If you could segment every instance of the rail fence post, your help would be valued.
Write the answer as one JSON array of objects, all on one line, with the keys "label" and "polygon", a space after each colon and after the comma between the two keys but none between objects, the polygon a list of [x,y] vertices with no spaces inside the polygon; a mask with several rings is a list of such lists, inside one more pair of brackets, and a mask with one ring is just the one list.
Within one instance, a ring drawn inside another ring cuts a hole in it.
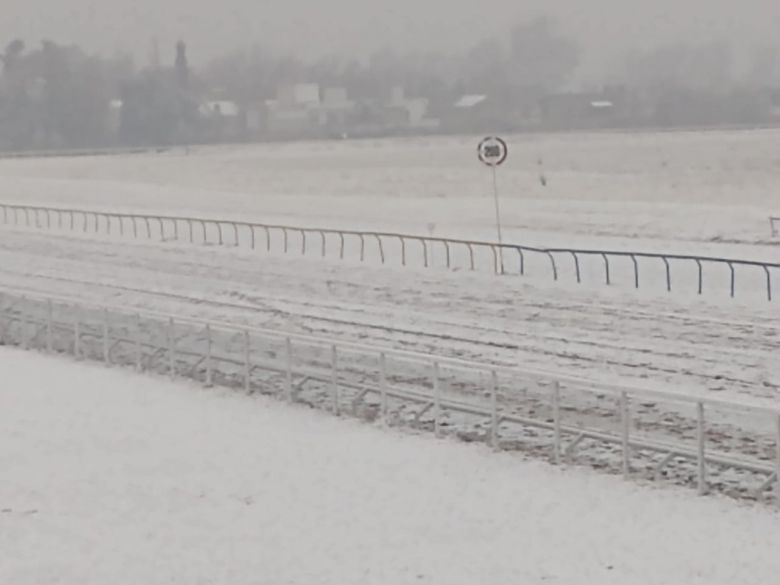
[{"label": "rail fence post", "polygon": [[288,336],[285,340],[285,363],[286,383],[285,387],[287,402],[294,402],[293,388],[292,355],[292,340]]},{"label": "rail fence post", "polygon": [[500,448],[499,425],[498,403],[497,399],[498,387],[498,376],[496,371],[492,369],[491,374],[490,390],[491,396],[491,421],[490,440],[491,448],[497,452]]},{"label": "rail fence post", "polygon": [[763,266],[765,273],[766,277],[767,291],[768,301],[773,301],[772,287],[772,283],[771,272],[767,266]]},{"label": "rail fence post", "polygon": [[247,393],[251,393],[251,372],[252,368],[251,361],[251,342],[250,335],[248,330],[244,330],[243,334],[244,346],[244,388]]},{"label": "rail fence post", "polygon": [[729,262],[728,261],[728,265],[730,270],[730,294],[731,298],[735,298],[736,290],[736,280],[735,269],[733,263]]},{"label": "rail fence post", "polygon": [[206,324],[205,330],[206,344],[206,353],[205,357],[206,375],[205,386],[210,389],[213,385],[212,353],[212,339],[211,328],[209,324]]},{"label": "rail fence post", "polygon": [[576,276],[577,283],[580,284],[582,283],[581,270],[580,265],[579,258],[578,254],[574,251],[572,251],[571,254],[574,260]]},{"label": "rail fence post", "polygon": [[604,262],[605,270],[605,277],[606,285],[610,287],[611,283],[610,266],[608,256],[603,252],[601,255]]},{"label": "rail fence post", "polygon": [[385,264],[386,260],[383,241],[380,235],[377,234],[376,237],[378,243],[378,247],[380,255],[381,264]]},{"label": "rail fence post", "polygon": [[671,292],[672,288],[671,269],[669,261],[664,255],[662,258],[665,265],[665,269],[667,288],[667,292]]},{"label": "rail fence post", "polygon": [[103,334],[103,356],[105,364],[110,364],[110,347],[109,314],[107,309],[103,309],[103,320],[102,324]]},{"label": "rail fence post", "polygon": [[698,491],[700,495],[706,495],[708,491],[707,480],[706,454],[705,417],[704,402],[697,402],[697,463],[698,469],[697,473],[698,487]]},{"label": "rail fence post", "polygon": [[557,380],[553,382],[552,390],[553,404],[553,424],[554,446],[554,461],[556,465],[560,465],[562,456],[561,417],[561,389],[560,384]]},{"label": "rail fence post", "polygon": [[547,251],[545,253],[550,261],[553,273],[553,279],[557,282],[559,278],[558,269],[555,259],[555,258],[551,252]]},{"label": "rail fence post", "polygon": [[695,259],[698,269],[698,294],[701,295],[703,294],[703,269],[701,260]]},{"label": "rail fence post", "polygon": [[337,347],[334,343],[331,347],[331,388],[333,407],[333,411],[336,416],[340,416],[340,392],[338,380],[338,351]]},{"label": "rail fence post", "polygon": [[434,428],[436,437],[441,437],[441,390],[440,367],[439,362],[434,362],[434,377],[433,381],[434,389]]},{"label": "rail fence post", "polygon": [[495,246],[491,245],[490,248],[493,254],[494,260],[494,272],[497,274],[502,274],[502,270],[503,266],[499,258],[498,252]]},{"label": "rail fence post", "polygon": [[630,422],[629,399],[627,391],[622,391],[620,395],[620,407],[622,446],[622,469],[624,478],[629,480],[631,471],[630,462]]}]

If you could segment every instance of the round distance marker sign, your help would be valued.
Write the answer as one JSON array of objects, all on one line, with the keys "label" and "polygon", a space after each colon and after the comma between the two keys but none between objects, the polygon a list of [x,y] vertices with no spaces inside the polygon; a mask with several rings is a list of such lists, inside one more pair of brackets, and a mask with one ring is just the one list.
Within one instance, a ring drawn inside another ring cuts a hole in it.
[{"label": "round distance marker sign", "polygon": [[479,160],[484,164],[491,167],[495,167],[499,166],[505,162],[508,156],[508,147],[505,141],[498,137],[487,137],[480,142],[478,146],[478,152]]}]

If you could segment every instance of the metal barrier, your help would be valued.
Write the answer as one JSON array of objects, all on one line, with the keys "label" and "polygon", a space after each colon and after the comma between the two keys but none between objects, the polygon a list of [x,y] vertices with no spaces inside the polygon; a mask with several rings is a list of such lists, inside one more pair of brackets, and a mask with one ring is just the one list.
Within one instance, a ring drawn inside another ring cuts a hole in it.
[{"label": "metal barrier", "polygon": [[584,463],[629,477],[671,480],[679,484],[695,486],[702,495],[711,491],[780,502],[780,410],[604,383],[549,372],[507,367],[236,325],[153,312],[135,312],[114,306],[87,305],[73,298],[40,296],[13,289],[0,290],[0,344],[135,368],[139,370],[270,395],[329,411],[400,427],[410,427],[471,441],[484,441],[496,449],[520,450],[561,463]]},{"label": "metal barrier", "polygon": [[[421,236],[396,233],[297,227],[195,217],[118,213],[87,210],[0,204],[4,225],[67,230],[85,233],[99,233],[165,241],[183,241],[191,243],[240,246],[271,251],[295,252],[303,255],[315,253],[323,257],[334,256],[345,260],[348,248],[358,250],[358,259],[364,263],[369,255],[384,265],[391,262],[390,247],[401,266],[432,267],[434,255],[443,253],[445,266],[450,269],[461,267],[471,270],[486,269],[497,274],[528,274],[530,259],[543,259],[547,274],[559,282],[564,265],[579,285],[583,283],[583,261],[596,259],[599,265],[600,279],[606,286],[615,283],[615,264],[620,260],[630,261],[631,287],[639,289],[642,283],[640,261],[651,261],[661,270],[666,291],[671,292],[673,288],[672,264],[682,263],[694,270],[694,285],[698,294],[703,295],[705,286],[705,267],[722,267],[728,270],[728,292],[733,299],[737,291],[737,268],[749,270],[760,279],[768,300],[773,300],[773,275],[780,273],[780,263],[774,263],[721,257],[611,250],[556,248],[545,248],[481,241]],[[751,290],[757,285],[751,281]]]}]

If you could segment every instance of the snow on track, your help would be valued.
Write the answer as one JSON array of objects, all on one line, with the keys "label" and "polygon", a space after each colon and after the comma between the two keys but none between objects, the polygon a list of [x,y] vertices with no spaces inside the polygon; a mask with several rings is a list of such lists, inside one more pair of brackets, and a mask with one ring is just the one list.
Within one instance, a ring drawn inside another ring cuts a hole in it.
[{"label": "snow on track", "polygon": [[[149,155],[0,161],[0,199],[22,203],[227,217],[273,223],[386,230],[426,234],[432,225],[436,235],[491,240],[495,234],[489,175],[476,159],[477,136],[207,147]],[[499,174],[506,240],[545,246],[612,247],[630,244],[634,249],[676,251],[689,242],[693,253],[771,259],[779,257],[775,246],[741,246],[770,240],[768,216],[780,213],[777,202],[778,178],[776,154],[780,143],[780,130],[715,132],[558,134],[508,137],[512,154]],[[540,184],[538,160],[543,159],[547,186]]]},{"label": "snow on track", "polygon": [[0,461],[4,475],[0,487],[0,582],[18,585],[62,583],[133,585],[216,583],[277,585],[425,583],[435,585],[472,585],[476,583],[554,583],[560,585],[750,585],[775,582],[780,570],[780,517],[765,509],[744,507],[717,498],[700,499],[684,491],[651,489],[581,470],[561,470],[513,456],[492,454],[485,448],[384,431],[258,398],[212,390],[5,349],[0,351]]},{"label": "snow on track", "polygon": [[83,298],[255,325],[396,346],[443,355],[547,369],[558,368],[615,381],[649,378],[660,387],[695,393],[715,392],[724,397],[749,396],[777,400],[780,371],[775,355],[780,345],[780,320],[773,305],[712,304],[669,297],[651,297],[608,291],[599,292],[561,288],[540,289],[519,278],[498,278],[442,271],[423,272],[253,254],[247,251],[167,245],[140,244],[4,230],[0,235],[0,276],[4,285],[26,287],[40,292],[74,294]]}]

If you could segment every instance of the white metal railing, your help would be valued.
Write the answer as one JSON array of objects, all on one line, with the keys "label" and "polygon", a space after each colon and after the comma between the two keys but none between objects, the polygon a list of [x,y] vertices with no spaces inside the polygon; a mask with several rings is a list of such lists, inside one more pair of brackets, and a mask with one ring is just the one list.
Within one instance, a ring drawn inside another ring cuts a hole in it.
[{"label": "white metal railing", "polygon": [[[780,506],[780,410],[752,402],[733,402],[701,398],[650,389],[616,385],[550,372],[480,363],[219,322],[187,318],[151,311],[136,312],[112,305],[90,305],[70,297],[38,295],[8,288],[0,292],[0,344],[65,354],[198,381],[279,396],[290,402],[302,402],[339,414],[349,413],[390,425],[411,426],[488,443],[497,449],[517,449],[549,457],[556,463],[576,460],[597,465],[627,476],[668,477],[681,484],[694,483],[702,495],[711,489],[769,499],[772,485],[776,486],[774,499]],[[724,480],[710,475],[725,468],[737,474],[738,480]]]}]

